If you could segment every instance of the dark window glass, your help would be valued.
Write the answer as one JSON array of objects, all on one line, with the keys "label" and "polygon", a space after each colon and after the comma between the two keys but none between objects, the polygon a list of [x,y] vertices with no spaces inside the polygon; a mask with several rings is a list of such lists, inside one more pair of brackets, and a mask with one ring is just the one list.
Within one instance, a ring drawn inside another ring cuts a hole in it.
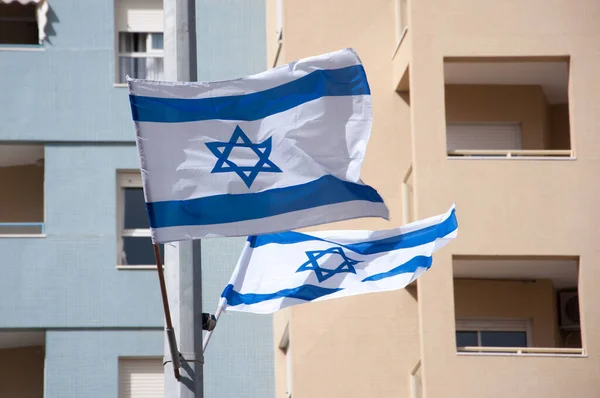
[{"label": "dark window glass", "polygon": [[477,333],[476,331],[457,331],[456,334],[456,341],[457,347],[478,346],[478,342]]},{"label": "dark window glass", "polygon": [[481,340],[482,346],[491,347],[527,347],[527,337],[526,332],[522,331],[481,331]]},{"label": "dark window glass", "polygon": [[125,206],[124,211],[124,229],[148,229],[149,225],[144,197],[143,188],[124,188],[124,202]]},{"label": "dark window glass", "polygon": [[36,4],[29,4],[23,5],[18,2],[14,2],[9,4],[0,4],[0,44],[39,44],[39,37],[36,13]]},{"label": "dark window glass", "polygon": [[[122,253],[122,257],[119,265],[155,265],[156,263],[151,237],[124,237],[123,240],[124,253]],[[161,260],[164,264],[164,245],[159,245],[161,256]]]},{"label": "dark window glass", "polygon": [[164,44],[163,41],[163,34],[161,33],[153,33],[152,36],[152,47],[154,50],[159,49],[163,49]]}]

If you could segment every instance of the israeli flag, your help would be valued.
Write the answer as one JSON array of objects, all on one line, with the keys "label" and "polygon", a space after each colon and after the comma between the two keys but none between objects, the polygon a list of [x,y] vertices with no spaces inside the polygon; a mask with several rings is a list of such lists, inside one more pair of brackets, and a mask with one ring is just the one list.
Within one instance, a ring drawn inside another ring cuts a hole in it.
[{"label": "israeli flag", "polygon": [[399,228],[385,231],[338,231],[309,233],[289,232],[249,237],[229,283],[223,291],[220,306],[227,311],[240,311],[266,314],[297,304],[365,293],[401,289],[414,281],[432,265],[432,254],[457,236],[458,225],[454,205],[445,214],[415,222]]},{"label": "israeli flag", "polygon": [[255,75],[231,81],[178,83],[128,79],[132,115],[135,124],[144,191],[153,241],[159,243],[209,237],[265,234],[360,217],[379,217],[388,219],[388,209],[375,189],[361,182],[360,173],[371,129],[372,113],[370,90],[361,61],[352,49],[344,50],[305,59]]}]

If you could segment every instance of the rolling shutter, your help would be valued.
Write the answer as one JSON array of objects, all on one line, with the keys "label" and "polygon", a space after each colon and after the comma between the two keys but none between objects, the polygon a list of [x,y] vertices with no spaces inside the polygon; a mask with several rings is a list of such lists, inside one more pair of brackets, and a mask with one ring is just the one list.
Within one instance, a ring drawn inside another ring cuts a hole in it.
[{"label": "rolling shutter", "polygon": [[521,131],[520,124],[516,123],[486,123],[482,124],[468,123],[455,123],[447,125],[447,149],[451,151],[454,150],[517,150],[521,149]]},{"label": "rolling shutter", "polygon": [[121,358],[119,361],[119,398],[164,398],[164,378],[163,367],[161,358],[143,359],[135,359],[131,358],[125,359]]},{"label": "rolling shutter", "polygon": [[149,33],[158,32],[163,32],[163,9],[162,0],[117,0],[115,6],[115,15],[117,31],[122,32],[145,32]]}]

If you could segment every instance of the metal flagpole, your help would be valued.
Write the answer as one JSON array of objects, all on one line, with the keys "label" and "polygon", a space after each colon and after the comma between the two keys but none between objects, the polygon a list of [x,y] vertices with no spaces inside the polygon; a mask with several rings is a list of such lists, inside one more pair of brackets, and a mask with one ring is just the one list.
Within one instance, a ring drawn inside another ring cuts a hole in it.
[{"label": "metal flagpole", "polygon": [[[181,375],[179,380],[172,377],[170,368],[174,368],[178,361],[170,354],[168,338],[165,342],[165,398],[203,398],[203,366],[202,335],[203,325],[202,302],[201,254],[201,241],[179,241],[172,245],[165,245],[165,275],[169,295],[173,304],[172,312],[173,324],[179,347],[179,355],[181,363]],[[195,0],[163,0],[164,18],[164,73],[166,81],[197,81],[197,73]]]}]

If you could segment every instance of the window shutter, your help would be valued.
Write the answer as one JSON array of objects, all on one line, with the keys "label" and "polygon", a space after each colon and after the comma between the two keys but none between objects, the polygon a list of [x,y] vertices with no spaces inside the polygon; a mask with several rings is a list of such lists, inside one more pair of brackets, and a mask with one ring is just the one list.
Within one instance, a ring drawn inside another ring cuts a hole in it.
[{"label": "window shutter", "polygon": [[496,319],[492,318],[488,319],[468,318],[460,318],[456,320],[456,330],[466,331],[470,330],[493,331],[528,331],[532,322],[528,319]]},{"label": "window shutter", "polygon": [[163,9],[162,0],[117,0],[115,7],[116,28],[120,32],[163,32]]},{"label": "window shutter", "polygon": [[119,359],[119,398],[164,398],[164,377],[162,361],[160,358],[146,359],[135,359]]},{"label": "window shutter", "polygon": [[521,131],[520,124],[516,123],[485,123],[480,124],[470,123],[453,123],[447,125],[447,150],[517,150],[521,149]]}]

